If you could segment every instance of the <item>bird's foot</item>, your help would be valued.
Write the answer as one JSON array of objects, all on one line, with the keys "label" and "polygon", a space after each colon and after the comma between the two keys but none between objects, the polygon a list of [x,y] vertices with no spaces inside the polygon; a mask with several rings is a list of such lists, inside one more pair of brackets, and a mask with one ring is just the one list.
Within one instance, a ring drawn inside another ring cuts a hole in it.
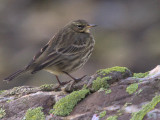
[{"label": "bird's foot", "polygon": [[85,75],[79,78],[74,78],[74,80],[76,83],[80,81],[85,77],[88,75]]},{"label": "bird's foot", "polygon": [[59,82],[59,86],[63,86],[71,82],[71,80],[69,81],[63,82]]},{"label": "bird's foot", "polygon": [[88,75],[85,75],[79,78],[75,78],[69,82],[71,82],[71,84],[70,88],[72,88],[74,84],[79,82],[80,81],[85,77]]},{"label": "bird's foot", "polygon": [[76,78],[71,75],[68,73],[64,71],[63,70],[64,73],[73,79],[76,83],[80,81],[85,77],[88,75],[85,75],[80,78]]}]

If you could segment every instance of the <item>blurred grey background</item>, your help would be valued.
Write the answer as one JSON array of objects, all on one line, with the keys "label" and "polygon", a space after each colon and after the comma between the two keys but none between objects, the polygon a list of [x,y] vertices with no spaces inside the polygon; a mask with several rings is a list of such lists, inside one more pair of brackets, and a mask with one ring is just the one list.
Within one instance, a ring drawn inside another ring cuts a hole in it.
[{"label": "blurred grey background", "polygon": [[[55,76],[44,71],[41,71],[33,75],[27,74],[23,75],[12,81],[8,84],[2,81],[4,77],[5,77],[28,64],[28,63],[40,48],[43,47],[56,32],[67,23],[73,20],[80,19],[84,19],[91,23],[97,24],[99,26],[92,31],[96,41],[94,52],[86,65],[80,70],[72,74],[78,78],[85,74],[90,75],[100,68],[104,68],[116,66],[123,66],[127,67],[134,72],[144,72],[150,70],[160,63],[160,0],[1,0],[0,3],[0,89],[8,89],[17,86],[27,85],[34,86],[39,86],[45,83],[52,83],[56,82]],[[59,78],[62,80],[69,80],[68,76],[63,75]]]}]

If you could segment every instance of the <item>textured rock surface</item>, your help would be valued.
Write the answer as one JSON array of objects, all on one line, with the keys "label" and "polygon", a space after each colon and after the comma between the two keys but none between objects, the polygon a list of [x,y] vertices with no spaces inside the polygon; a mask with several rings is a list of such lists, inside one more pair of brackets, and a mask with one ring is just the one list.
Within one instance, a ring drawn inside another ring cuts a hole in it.
[{"label": "textured rock surface", "polygon": [[[37,87],[33,88],[28,86],[16,87],[11,90],[1,91],[0,94],[0,108],[4,110],[6,114],[0,119],[5,120],[20,120],[24,118],[26,112],[29,108],[33,108],[42,107],[47,120],[65,120],[63,119],[72,120],[87,120],[91,119],[94,114],[98,115],[105,110],[107,112],[99,120],[105,120],[111,116],[116,116],[118,120],[152,120],[156,120],[160,119],[160,93],[159,95],[160,87],[160,82],[159,77],[160,70],[158,66],[155,70],[151,70],[155,72],[150,72],[148,76],[141,78],[133,77],[132,71],[131,73],[128,69],[124,69],[124,71],[111,71],[115,69],[114,67],[109,73],[106,69],[100,72],[96,72],[94,75],[84,78],[81,82],[72,84],[72,82],[58,89],[56,85],[54,85]],[[82,89],[84,87],[90,90],[90,94],[76,105],[70,115],[65,117],[57,116],[49,113],[50,109],[53,109],[54,104],[62,98],[69,94],[73,91]],[[104,79],[101,84],[106,84],[106,86],[102,86],[98,91],[93,90],[93,84],[95,80],[99,80],[109,76],[110,79]],[[1,116],[1,110],[0,113]]]}]

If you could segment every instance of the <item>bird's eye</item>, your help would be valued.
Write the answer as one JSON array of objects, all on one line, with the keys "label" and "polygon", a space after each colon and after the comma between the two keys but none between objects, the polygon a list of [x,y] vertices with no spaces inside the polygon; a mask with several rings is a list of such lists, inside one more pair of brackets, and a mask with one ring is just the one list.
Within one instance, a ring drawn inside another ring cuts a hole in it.
[{"label": "bird's eye", "polygon": [[77,25],[77,26],[79,29],[83,29],[85,27],[82,25]]}]

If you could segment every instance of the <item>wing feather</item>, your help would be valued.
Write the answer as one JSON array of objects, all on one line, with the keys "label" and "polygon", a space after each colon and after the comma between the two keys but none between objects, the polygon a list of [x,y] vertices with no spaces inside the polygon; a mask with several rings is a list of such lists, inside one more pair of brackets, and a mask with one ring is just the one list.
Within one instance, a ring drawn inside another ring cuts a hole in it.
[{"label": "wing feather", "polygon": [[[33,73],[40,70],[44,69],[46,67],[50,67],[48,66],[55,65],[61,63],[62,60],[63,62],[66,58],[67,57],[77,54],[82,54],[80,53],[85,52],[85,48],[88,46],[88,42],[85,41],[91,41],[86,39],[74,39],[73,36],[74,37],[73,35],[69,37],[73,37],[71,38],[71,39],[75,40],[71,42],[71,41],[67,43],[68,42],[62,41],[65,39],[66,35],[62,35],[65,37],[63,39],[63,37],[61,38],[62,40],[58,42],[57,41],[57,40],[54,41],[54,39],[58,39],[56,37],[56,35],[53,39],[52,43],[49,45],[49,49],[47,49],[47,53],[48,52],[46,57],[44,57],[44,58],[41,62],[32,72]],[[51,44],[55,44],[56,41],[56,45],[51,45]],[[89,36],[88,39],[91,39]],[[66,43],[63,43],[64,42]],[[55,47],[52,47],[53,46]]]},{"label": "wing feather", "polygon": [[30,68],[30,66],[32,66],[35,62],[43,53],[47,48],[49,45],[47,44],[33,57],[33,58],[26,67],[26,69]]}]

